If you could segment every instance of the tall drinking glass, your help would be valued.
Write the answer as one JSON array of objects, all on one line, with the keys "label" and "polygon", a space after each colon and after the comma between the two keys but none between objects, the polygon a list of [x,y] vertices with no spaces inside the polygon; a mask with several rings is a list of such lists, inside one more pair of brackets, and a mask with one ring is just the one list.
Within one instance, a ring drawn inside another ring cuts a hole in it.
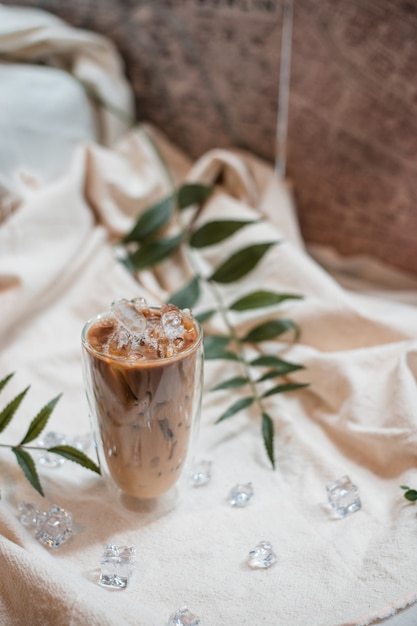
[{"label": "tall drinking glass", "polygon": [[143,302],[117,301],[109,312],[103,313],[88,321],[82,332],[83,375],[98,455],[103,476],[127,508],[151,512],[165,511],[175,504],[178,493],[178,486],[186,473],[198,431],[201,407],[203,368],[202,329],[188,311],[181,311],[172,305],[164,305],[160,308],[147,307]]}]

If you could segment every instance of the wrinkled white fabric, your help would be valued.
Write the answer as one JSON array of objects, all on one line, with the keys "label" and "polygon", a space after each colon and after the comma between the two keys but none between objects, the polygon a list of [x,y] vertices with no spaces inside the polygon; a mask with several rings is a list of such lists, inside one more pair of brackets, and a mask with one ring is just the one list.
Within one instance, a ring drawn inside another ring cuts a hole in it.
[{"label": "wrinkled white fabric", "polygon": [[[302,335],[297,343],[269,342],[265,350],[306,366],[289,378],[311,385],[295,393],[269,397],[264,403],[275,424],[276,472],[270,469],[262,442],[258,413],[249,409],[216,426],[213,422],[239,396],[237,390],[210,392],[214,384],[241,372],[234,362],[207,361],[198,456],[213,460],[213,479],[207,486],[188,490],[173,513],[152,521],[114,505],[99,477],[68,461],[56,471],[38,466],[46,496],[44,500],[28,485],[10,450],[0,449],[0,547],[3,565],[0,581],[0,623],[4,626],[34,624],[161,625],[184,603],[207,625],[284,624],[290,626],[367,625],[416,601],[416,507],[404,500],[399,485],[417,486],[417,385],[417,339],[416,282],[367,259],[346,265],[331,252],[305,249],[298,230],[290,188],[278,181],[270,167],[249,154],[214,149],[192,165],[154,129],[143,127],[123,133],[119,124],[111,141],[96,134],[96,115],[77,82],[61,69],[10,64],[0,65],[0,75],[10,94],[0,96],[0,124],[10,132],[0,151],[1,184],[4,190],[0,226],[0,378],[16,372],[0,396],[1,407],[28,385],[32,386],[11,423],[0,435],[0,443],[18,444],[36,411],[59,393],[63,393],[47,428],[74,436],[90,431],[82,380],[80,334],[86,320],[109,307],[114,298],[144,295],[153,304],[161,303],[190,277],[190,268],[181,254],[133,278],[115,258],[113,245],[148,205],[170,192],[170,181],[222,181],[200,215],[200,224],[214,219],[254,219],[260,222],[199,253],[200,270],[208,275],[234,251],[257,242],[279,241],[246,278],[218,289],[226,304],[248,292],[260,288],[303,295],[278,307],[230,315],[237,331],[242,336],[253,326],[278,315],[299,323]],[[101,37],[73,29],[43,12],[0,7],[0,52],[11,52],[26,60],[58,58],[64,48],[74,74],[95,76],[97,90],[129,112],[130,95],[115,49]],[[18,520],[17,503],[24,500],[45,508],[55,502],[74,514],[74,536],[60,549],[48,552]],[[134,545],[137,551],[135,572],[126,590],[114,594],[97,585],[99,562],[105,543]],[[359,488],[363,509],[343,520],[333,520],[327,507],[325,485],[347,473]],[[250,570],[245,563],[250,549],[262,539],[270,540],[280,559],[270,570]],[[232,509],[225,500],[233,484],[253,482],[255,495],[247,509]],[[32,75],[40,91],[25,95],[24,109],[14,106],[23,99],[23,85]],[[413,624],[414,607],[399,613],[394,624]],[[206,332],[225,333],[223,322],[217,315],[206,326]],[[212,307],[212,294],[204,292],[199,309]],[[49,111],[50,94],[68,94]],[[27,133],[24,121],[40,132]]]}]

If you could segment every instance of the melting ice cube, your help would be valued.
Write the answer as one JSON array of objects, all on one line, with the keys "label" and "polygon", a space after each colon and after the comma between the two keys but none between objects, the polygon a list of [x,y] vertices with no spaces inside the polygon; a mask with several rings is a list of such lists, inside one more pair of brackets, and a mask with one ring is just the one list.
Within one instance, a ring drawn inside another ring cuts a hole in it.
[{"label": "melting ice cube", "polygon": [[127,586],[134,564],[135,547],[131,546],[119,546],[111,544],[107,544],[102,558],[100,562],[101,566],[99,581],[103,586],[121,589]]},{"label": "melting ice cube", "polygon": [[352,483],[349,477],[346,475],[334,482],[326,485],[327,494],[329,503],[338,518],[343,518],[352,513],[361,509],[361,501],[358,494],[358,487]]},{"label": "melting ice cube", "polygon": [[111,310],[114,317],[120,325],[124,327],[129,333],[136,335],[143,335],[146,328],[146,317],[138,309],[133,302],[123,298],[115,301],[112,305]]},{"label": "melting ice cube", "polygon": [[161,307],[161,319],[164,333],[167,338],[173,339],[178,337],[182,337],[184,332],[184,328],[181,311],[175,305],[171,304],[166,304]]},{"label": "melting ice cube", "polygon": [[212,462],[207,460],[201,460],[201,461],[194,463],[191,469],[189,477],[190,477],[190,482],[194,487],[205,485],[210,481],[211,477],[211,472]]},{"label": "melting ice cube", "polygon": [[236,484],[230,491],[227,499],[230,505],[234,507],[244,507],[248,505],[254,493],[252,483],[250,482],[246,484]]},{"label": "melting ice cube", "polygon": [[29,527],[35,527],[41,514],[38,508],[34,504],[26,502],[19,502],[18,507],[20,514],[20,521],[24,526]]},{"label": "melting ice cube", "polygon": [[267,568],[273,565],[278,559],[276,555],[273,551],[271,543],[267,541],[263,540],[258,543],[249,553],[249,557],[248,562],[249,566],[253,568]]},{"label": "melting ice cube", "polygon": [[37,519],[36,528],[36,537],[39,541],[52,548],[59,548],[72,534],[72,514],[57,505],[53,505],[46,513],[42,513],[40,517]]},{"label": "melting ice cube", "polygon": [[198,626],[200,623],[200,619],[190,611],[187,607],[182,607],[184,608],[179,609],[172,614],[169,619],[167,626]]},{"label": "melting ice cube", "polygon": [[[49,448],[66,445],[70,445],[83,452],[87,450],[91,443],[92,439],[90,434],[78,435],[72,438],[68,435],[54,431],[50,431],[37,440],[37,445],[42,448]],[[58,468],[66,461],[63,457],[57,454],[45,451],[44,451],[38,453],[38,462],[43,465],[50,468]]]}]

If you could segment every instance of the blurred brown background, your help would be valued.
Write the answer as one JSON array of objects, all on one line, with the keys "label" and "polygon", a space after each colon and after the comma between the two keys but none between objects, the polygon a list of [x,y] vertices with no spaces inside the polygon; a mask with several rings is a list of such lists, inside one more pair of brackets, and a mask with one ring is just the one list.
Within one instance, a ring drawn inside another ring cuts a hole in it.
[{"label": "blurred brown background", "polygon": [[[417,0],[295,0],[290,101],[287,173],[295,187],[301,230],[306,241],[332,245],[342,254],[370,254],[417,275],[416,237],[417,233]],[[278,0],[31,0],[7,2],[3,4],[34,6],[53,12],[73,25],[103,33],[113,40],[121,52],[136,93],[138,119],[152,121],[191,156],[196,157],[212,147],[238,146],[272,161],[274,157],[282,6]]]}]

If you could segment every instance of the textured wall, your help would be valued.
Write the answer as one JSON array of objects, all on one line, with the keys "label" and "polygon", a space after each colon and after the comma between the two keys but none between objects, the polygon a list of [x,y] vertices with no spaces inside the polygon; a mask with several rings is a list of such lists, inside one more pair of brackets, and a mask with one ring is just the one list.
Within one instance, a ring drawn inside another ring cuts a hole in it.
[{"label": "textured wall", "polygon": [[[417,234],[417,0],[295,0],[294,28],[289,127],[288,174],[295,184],[301,227],[306,240],[333,245],[343,254],[364,253],[373,255],[417,274],[416,238]],[[74,25],[98,31],[111,37],[122,52],[137,95],[138,117],[153,121],[193,157],[212,147],[233,145],[249,149],[265,158],[273,159],[277,103],[281,8],[278,0],[56,0],[23,1],[4,4],[37,6],[54,12]]]}]

